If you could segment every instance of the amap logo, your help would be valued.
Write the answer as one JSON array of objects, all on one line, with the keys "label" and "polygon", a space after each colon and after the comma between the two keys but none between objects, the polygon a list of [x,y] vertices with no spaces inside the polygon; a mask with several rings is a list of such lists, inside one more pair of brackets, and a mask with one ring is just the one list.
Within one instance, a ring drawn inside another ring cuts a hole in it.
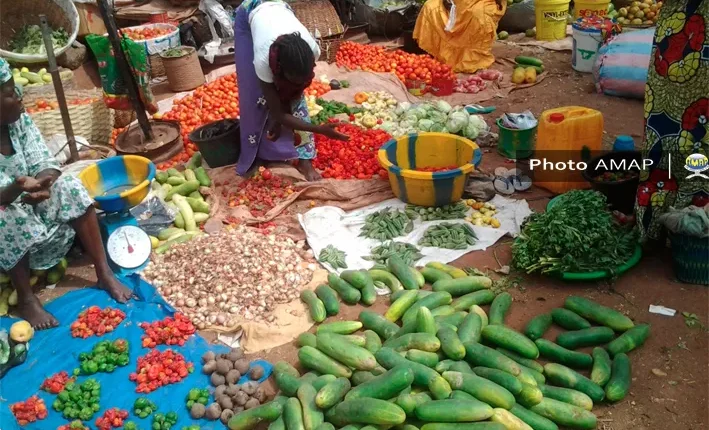
[{"label": "amap logo", "polygon": [[705,179],[709,179],[709,176],[702,173],[703,172],[709,170],[709,158],[704,155],[699,153],[695,153],[688,156],[685,161],[685,169],[693,173],[685,178],[688,179],[696,177],[700,177]]}]

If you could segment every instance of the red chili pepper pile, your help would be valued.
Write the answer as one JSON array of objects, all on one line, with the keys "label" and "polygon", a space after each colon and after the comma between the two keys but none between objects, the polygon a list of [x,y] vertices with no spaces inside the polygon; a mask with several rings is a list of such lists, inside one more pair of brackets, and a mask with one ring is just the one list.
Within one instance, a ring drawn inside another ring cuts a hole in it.
[{"label": "red chili pepper pile", "polygon": [[136,393],[148,393],[153,391],[162,386],[179,382],[194,370],[193,363],[185,361],[184,356],[170,349],[164,351],[160,351],[153,349],[146,355],[138,358],[136,372],[130,374],[129,379],[137,383]]},{"label": "red chili pepper pile", "polygon": [[10,409],[21,427],[30,423],[45,419],[47,416],[47,410],[43,399],[39,398],[37,395],[35,395],[22,402],[18,402],[11,405]]},{"label": "red chili pepper pile", "polygon": [[317,155],[313,163],[314,167],[321,170],[323,178],[348,179],[369,179],[378,174],[383,178],[387,177],[386,171],[381,168],[377,159],[377,151],[383,144],[392,138],[387,132],[377,129],[364,129],[352,124],[343,123],[337,127],[337,131],[349,136],[350,140],[346,142],[340,141],[316,134],[315,139]]},{"label": "red chili pepper pile", "polygon": [[459,167],[456,165],[449,165],[451,166],[437,167],[419,167],[412,170],[423,172],[438,172],[457,169]]},{"label": "red chili pepper pile", "polygon": [[81,312],[76,320],[71,325],[71,333],[73,337],[87,338],[93,335],[100,336],[106,333],[112,332],[125,318],[125,313],[118,309],[114,309],[109,307],[102,309],[97,306],[91,306],[86,310]]},{"label": "red chili pepper pile", "polygon": [[290,180],[274,176],[270,170],[263,167],[260,167],[255,175],[239,183],[236,192],[229,194],[228,190],[224,189],[223,196],[228,198],[230,207],[235,207],[241,205],[246,205],[249,209],[250,213],[255,217],[262,216],[278,204],[289,197],[295,190],[293,184]]},{"label": "red chili pepper pile", "polygon": [[67,382],[74,381],[76,378],[70,378],[66,371],[61,371],[44,380],[40,388],[43,390],[53,394],[57,394],[63,390]]},{"label": "red chili pepper pile", "polygon": [[96,419],[95,424],[98,430],[109,430],[112,428],[118,428],[123,426],[123,421],[128,418],[128,411],[122,410],[118,408],[112,408],[105,411],[104,414]]},{"label": "red chili pepper pile", "polygon": [[143,322],[138,325],[146,332],[141,338],[143,347],[148,348],[152,348],[162,344],[183,346],[186,340],[196,331],[195,327],[190,320],[181,313],[177,313],[174,317],[166,317],[165,319],[151,323]]}]

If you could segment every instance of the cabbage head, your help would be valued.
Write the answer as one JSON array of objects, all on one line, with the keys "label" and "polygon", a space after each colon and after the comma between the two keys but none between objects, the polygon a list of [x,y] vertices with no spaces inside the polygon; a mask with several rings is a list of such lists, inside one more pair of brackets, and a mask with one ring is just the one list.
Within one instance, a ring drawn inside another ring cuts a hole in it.
[{"label": "cabbage head", "polygon": [[416,113],[415,114],[418,120],[427,118],[428,114],[428,110],[424,107],[420,106],[413,109],[411,110]]},{"label": "cabbage head", "polygon": [[489,127],[483,118],[479,115],[470,115],[469,118],[469,124],[472,124],[478,131],[478,133],[489,130]]},{"label": "cabbage head", "polygon": [[395,113],[400,116],[401,115],[402,115],[406,112],[411,108],[411,104],[408,102],[400,102],[395,109]]},{"label": "cabbage head", "polygon": [[415,116],[410,118],[404,117],[404,119],[403,120],[399,122],[399,127],[403,129],[414,127],[417,125],[418,121],[415,117]]},{"label": "cabbage head", "polygon": [[419,120],[416,109],[411,109],[407,111],[403,114],[403,119],[407,121],[411,121],[415,122]]},{"label": "cabbage head", "polygon": [[450,104],[442,100],[440,100],[435,103],[435,109],[440,112],[447,114],[452,110],[452,108]]},{"label": "cabbage head", "polygon": [[444,128],[444,123],[434,123],[431,127],[429,131],[434,132],[443,132]]},{"label": "cabbage head", "polygon": [[463,129],[462,134],[465,137],[469,139],[473,140],[477,138],[479,133],[477,128],[475,124],[473,122],[469,121],[465,128]]},{"label": "cabbage head", "polygon": [[465,112],[458,111],[460,112],[454,112],[450,114],[448,120],[446,124],[447,129],[452,133],[458,133],[467,126],[468,122],[468,114]]},{"label": "cabbage head", "polygon": [[386,121],[381,124],[379,128],[382,130],[386,131],[388,133],[393,134],[394,132],[398,127],[399,126],[395,123],[390,121]]},{"label": "cabbage head", "polygon": [[441,112],[434,110],[435,111],[430,111],[428,115],[428,119],[438,124],[445,124],[447,120],[447,115]]},{"label": "cabbage head", "polygon": [[431,130],[429,129],[433,126],[434,122],[428,119],[422,119],[418,121],[417,126],[418,130],[426,132]]}]

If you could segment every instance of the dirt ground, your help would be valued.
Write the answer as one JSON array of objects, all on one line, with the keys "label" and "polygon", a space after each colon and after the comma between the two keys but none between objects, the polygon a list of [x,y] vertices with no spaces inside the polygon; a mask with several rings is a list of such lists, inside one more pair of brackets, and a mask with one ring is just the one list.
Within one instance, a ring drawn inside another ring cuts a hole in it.
[{"label": "dirt ground", "polygon": [[[599,417],[599,429],[610,430],[638,429],[695,430],[709,428],[707,390],[709,383],[709,343],[708,328],[709,291],[706,287],[682,284],[674,281],[669,249],[649,250],[636,267],[615,281],[569,284],[543,277],[510,275],[510,279],[518,279],[519,283],[508,290],[515,299],[506,323],[519,330],[535,315],[562,305],[565,297],[570,294],[582,295],[625,312],[635,321],[652,324],[652,335],[643,347],[631,353],[633,372],[631,392],[624,402],[611,406],[600,405],[593,410]],[[568,105],[581,105],[599,110],[604,114],[607,145],[617,134],[628,134],[634,137],[638,146],[642,140],[643,106],[641,101],[609,97],[595,93],[592,77],[574,72],[570,67],[570,54],[498,44],[495,49],[496,56],[534,55],[544,60],[549,76],[537,86],[513,92],[506,99],[497,99],[488,103],[497,106],[498,112],[520,112],[529,109],[536,115],[549,108]],[[510,239],[504,239],[492,248],[468,254],[452,264],[461,267],[473,266],[481,270],[496,269],[510,261]],[[73,265],[65,281],[54,290],[40,292],[43,300],[49,300],[72,289],[90,284],[95,280],[90,267]],[[282,360],[297,363],[296,346],[292,343],[254,355],[274,362]],[[530,192],[518,197],[527,199],[534,210],[543,210],[550,197],[550,193],[534,188]],[[650,304],[661,305],[678,310],[677,316],[669,317],[648,313]],[[497,154],[488,151],[483,158],[483,168],[491,169],[504,162]],[[343,306],[338,319],[355,320],[362,307]],[[699,328],[689,328],[681,315],[683,311],[696,314],[703,325]],[[371,309],[383,312],[389,299],[381,297]]]}]

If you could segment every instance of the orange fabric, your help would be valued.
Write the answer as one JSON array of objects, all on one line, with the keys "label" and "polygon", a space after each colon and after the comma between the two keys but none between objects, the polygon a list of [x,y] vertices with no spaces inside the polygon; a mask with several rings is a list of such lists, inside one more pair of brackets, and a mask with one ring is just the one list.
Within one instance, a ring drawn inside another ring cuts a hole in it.
[{"label": "orange fabric", "polygon": [[494,0],[454,0],[456,7],[456,22],[451,32],[446,32],[445,28],[450,15],[443,5],[443,0],[428,0],[422,7],[416,23],[413,36],[417,41],[419,46],[439,60],[453,67],[455,72],[472,73],[478,70],[487,68],[495,61],[491,51],[495,38],[498,24],[506,10],[506,1],[502,1],[501,9]]}]

